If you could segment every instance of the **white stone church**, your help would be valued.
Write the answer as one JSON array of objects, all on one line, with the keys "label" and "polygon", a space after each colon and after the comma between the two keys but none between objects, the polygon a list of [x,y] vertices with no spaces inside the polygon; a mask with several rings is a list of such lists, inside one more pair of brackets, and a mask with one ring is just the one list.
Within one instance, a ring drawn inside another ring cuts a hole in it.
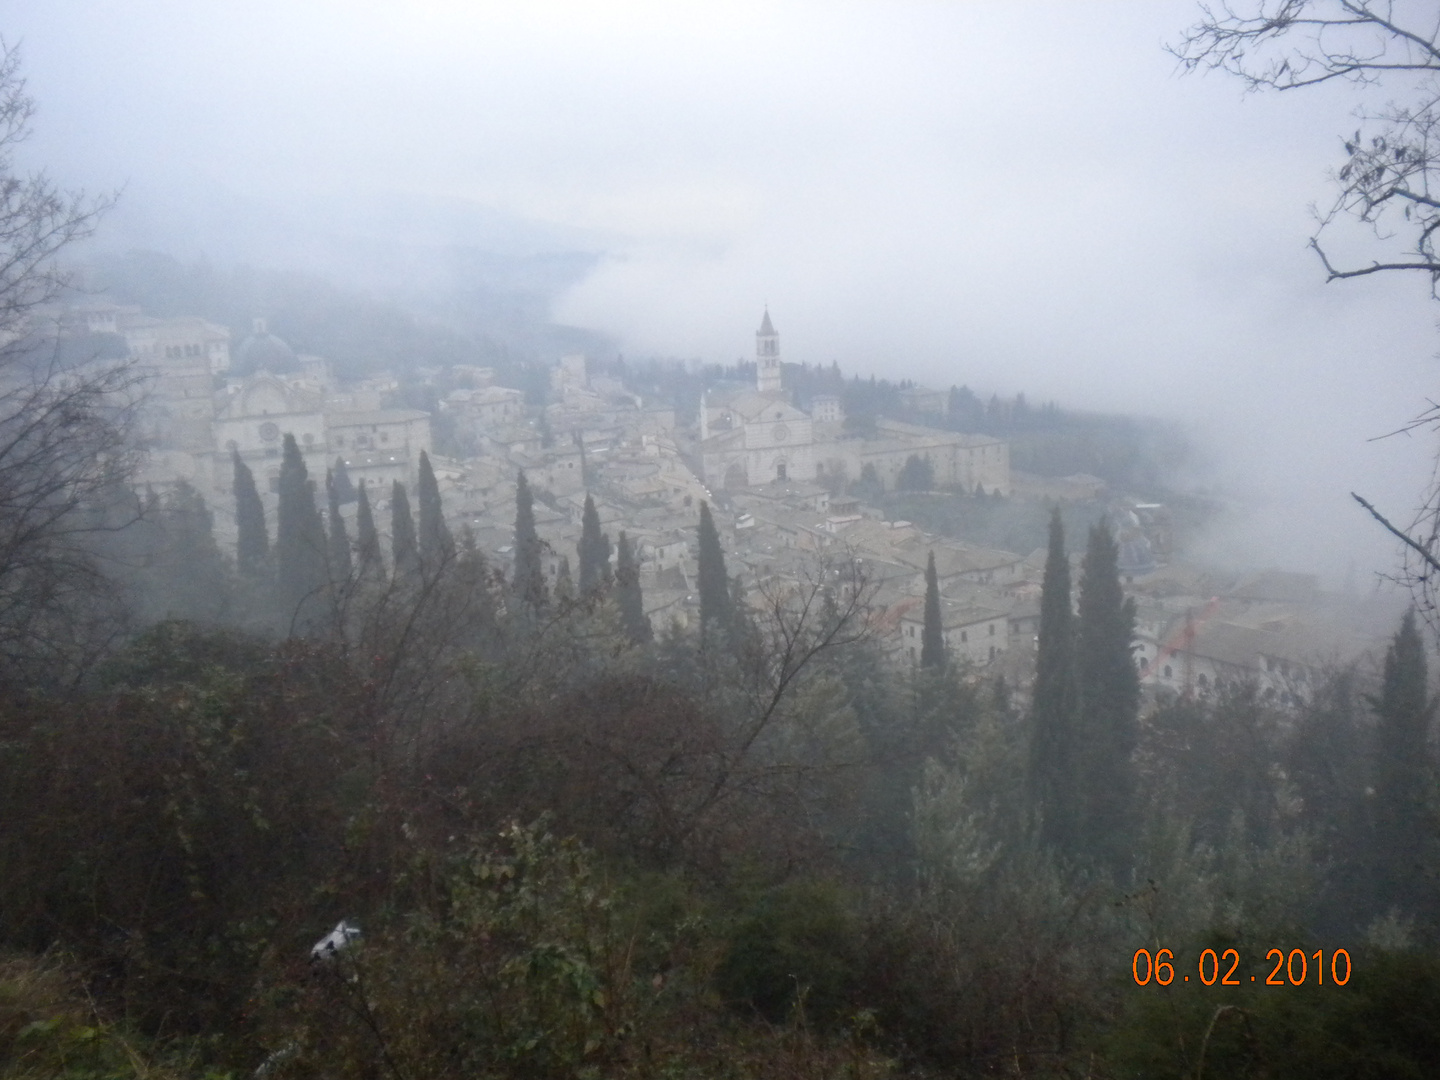
[{"label": "white stone church", "polygon": [[843,413],[838,397],[817,395],[808,414],[792,405],[782,386],[779,336],[766,309],[756,337],[756,389],[710,391],[702,397],[699,452],[705,483],[728,491],[777,481],[816,482],[822,468],[856,480],[869,467],[882,487],[891,488],[911,455],[930,462],[936,486],[1010,494],[1009,445],[991,436],[959,433],[881,419],[871,439],[842,434]]},{"label": "white stone church", "polygon": [[734,490],[775,480],[811,482],[816,478],[812,416],[791,405],[781,385],[781,363],[778,337],[767,310],[756,336],[757,389],[711,392],[702,397],[700,454],[706,483]]}]

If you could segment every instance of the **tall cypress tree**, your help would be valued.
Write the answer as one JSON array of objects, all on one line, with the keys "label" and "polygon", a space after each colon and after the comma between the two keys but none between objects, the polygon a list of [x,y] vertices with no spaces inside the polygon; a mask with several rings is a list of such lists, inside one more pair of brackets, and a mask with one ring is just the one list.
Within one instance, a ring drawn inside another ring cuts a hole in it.
[{"label": "tall cypress tree", "polygon": [[702,642],[708,627],[714,623],[728,630],[731,626],[733,608],[721,542],[707,503],[704,499],[699,503],[700,515],[698,530],[698,581]]},{"label": "tall cypress tree", "polygon": [[592,497],[587,493],[582,516],[582,533],[578,545],[580,576],[580,588],[583,595],[611,584],[612,574],[610,563],[612,548],[609,536],[601,532],[598,514]]},{"label": "tall cypress tree", "polygon": [[357,575],[361,580],[375,580],[384,576],[380,542],[365,484],[363,479],[357,489],[357,534],[356,553],[358,558]]},{"label": "tall cypress tree", "polygon": [[555,598],[563,605],[568,604],[576,600],[577,594],[570,567],[568,556],[562,556],[558,567],[555,588]]},{"label": "tall cypress tree", "polygon": [[418,496],[419,500],[419,552],[422,564],[428,571],[433,572],[452,560],[455,554],[455,545],[451,534],[445,522],[438,485],[427,453],[422,450],[420,455]]},{"label": "tall cypress tree", "polygon": [[447,577],[446,598],[458,602],[455,618],[447,620],[447,640],[456,648],[487,650],[496,645],[496,610],[491,588],[491,576],[485,557],[478,547],[472,530],[466,525],[457,541],[457,556],[453,569]]},{"label": "tall cypress tree", "polygon": [[631,641],[636,644],[645,644],[653,639],[653,627],[644,612],[643,599],[639,577],[639,566],[625,532],[621,531],[619,535],[616,575],[616,592],[623,626]]},{"label": "tall cypress tree", "polygon": [[922,667],[939,669],[945,667],[946,651],[943,635],[937,572],[933,550],[929,552],[925,576],[926,588],[924,604],[924,617],[920,663]]},{"label": "tall cypress tree", "polygon": [[533,508],[533,495],[523,470],[519,470],[517,475],[514,553],[515,562],[512,589],[516,596],[532,609],[539,609],[548,602],[548,594],[542,563],[542,544],[535,527]]},{"label": "tall cypress tree", "polygon": [[1316,689],[1314,699],[1303,707],[1286,756],[1286,773],[1300,799],[1300,823],[1314,842],[1314,859],[1329,866],[1319,903],[1318,926],[1336,932],[1352,932],[1357,913],[1369,913],[1376,879],[1371,857],[1376,846],[1368,832],[1373,800],[1372,773],[1373,758],[1367,753],[1370,730],[1363,715],[1363,702],[1355,687],[1357,675],[1353,669],[1340,669]]},{"label": "tall cypress tree", "polygon": [[343,458],[337,457],[333,472],[335,485],[339,494],[339,501],[343,505],[357,500],[357,490],[350,477]]},{"label": "tall cypress tree", "polygon": [[393,579],[397,581],[414,581],[420,575],[420,560],[416,530],[405,485],[397,480],[392,482],[391,510],[392,514],[392,551]]},{"label": "tall cypress tree", "polygon": [[287,432],[284,439],[282,464],[279,481],[279,507],[276,545],[277,587],[282,616],[292,628],[302,634],[314,633],[321,625],[323,611],[323,593],[330,580],[326,566],[326,537],[303,459],[293,435]]},{"label": "tall cypress tree", "polygon": [[1121,873],[1132,863],[1136,828],[1134,752],[1138,743],[1139,679],[1133,656],[1135,604],[1124,597],[1118,570],[1118,547],[1106,522],[1092,527],[1082,570],[1076,640],[1076,655],[1082,771],[1085,794],[1082,810],[1085,832],[1084,845],[1097,862]]},{"label": "tall cypress tree", "polygon": [[1426,873],[1432,858],[1433,833],[1428,795],[1433,783],[1428,739],[1433,707],[1427,698],[1427,664],[1413,609],[1407,613],[1386,654],[1381,692],[1372,702],[1377,722],[1375,732],[1375,881],[1380,910],[1395,907],[1408,914],[1426,917],[1433,915],[1434,903],[1428,896]]},{"label": "tall cypress tree", "polygon": [[242,574],[249,578],[262,578],[270,572],[270,548],[263,508],[251,470],[242,460],[237,450],[232,450],[233,476],[232,488],[236,502],[235,517],[238,531],[237,564]]},{"label": "tall cypress tree", "polygon": [[344,583],[349,580],[353,571],[351,548],[347,528],[340,510],[341,494],[337,478],[328,469],[326,480],[329,524],[328,553],[331,581]]},{"label": "tall cypress tree", "polygon": [[1038,814],[1042,840],[1061,851],[1073,855],[1078,842],[1079,806],[1079,755],[1074,617],[1069,560],[1065,550],[1063,523],[1058,509],[1053,510],[1049,528],[1049,545],[1043,578],[1034,685],[1030,716],[1030,745],[1028,769],[1029,795],[1033,811]]}]

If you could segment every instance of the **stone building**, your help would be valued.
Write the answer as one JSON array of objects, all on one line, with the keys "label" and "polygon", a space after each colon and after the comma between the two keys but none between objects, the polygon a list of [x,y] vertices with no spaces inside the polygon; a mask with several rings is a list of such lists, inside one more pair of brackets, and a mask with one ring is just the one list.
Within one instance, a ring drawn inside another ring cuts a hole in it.
[{"label": "stone building", "polygon": [[911,456],[927,461],[933,470],[934,484],[938,487],[960,487],[971,493],[982,487],[987,494],[999,493],[1008,496],[1011,490],[1008,443],[994,437],[933,429],[883,418],[876,420],[875,438],[844,438],[824,445],[821,450],[825,460],[842,463],[850,479],[862,478],[868,465],[886,491],[894,488],[899,474]]},{"label": "stone building", "polygon": [[230,452],[237,451],[255,475],[258,487],[277,490],[284,434],[293,434],[311,475],[323,477],[329,452],[321,394],[266,371],[234,384],[215,406],[212,424],[213,435],[215,490],[228,490],[231,481]]},{"label": "stone building", "polygon": [[331,462],[337,457],[342,458],[353,481],[388,487],[392,480],[398,480],[412,488],[418,473],[420,452],[432,450],[431,423],[429,413],[412,409],[383,409],[362,411],[327,413],[324,418],[327,444]]},{"label": "stone building", "polygon": [[[953,660],[981,665],[989,663],[1006,650],[1010,637],[1008,615],[1005,611],[978,604],[941,598],[942,637],[946,649]],[[920,658],[924,621],[923,603],[908,605],[898,624],[903,657],[913,663],[918,663]]]},{"label": "stone building", "polygon": [[159,319],[126,312],[115,317],[116,332],[122,334],[138,374],[146,380],[147,402],[142,414],[145,434],[158,446],[194,453],[208,452],[211,447],[211,424],[216,378],[230,367],[230,335],[227,329],[197,317]]},{"label": "stone building", "polygon": [[699,451],[705,481],[713,487],[735,489],[775,481],[814,481],[816,473],[812,417],[789,403],[781,385],[779,339],[767,310],[757,335],[757,388],[707,393],[702,399],[700,420],[701,436]]}]

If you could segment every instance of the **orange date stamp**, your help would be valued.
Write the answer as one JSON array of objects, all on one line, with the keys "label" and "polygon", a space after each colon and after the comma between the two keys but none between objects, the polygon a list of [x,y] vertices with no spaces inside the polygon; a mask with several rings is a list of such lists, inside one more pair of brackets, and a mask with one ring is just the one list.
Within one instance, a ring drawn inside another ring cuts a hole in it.
[{"label": "orange date stamp", "polygon": [[[1263,986],[1301,986],[1313,980],[1315,985],[1325,985],[1328,970],[1329,984],[1346,986],[1352,974],[1351,957],[1346,949],[1337,949],[1328,954],[1322,949],[1308,955],[1299,947],[1288,951],[1273,947],[1266,954],[1266,963],[1274,962],[1267,975],[1263,969],[1247,977],[1241,970],[1242,957],[1237,949],[1229,948],[1218,953],[1208,948],[1200,952],[1195,969],[1195,977],[1204,985],[1242,986],[1245,982],[1260,984],[1258,976],[1264,974]],[[1175,956],[1171,949],[1161,948],[1152,954],[1149,949],[1136,949],[1132,962],[1132,973],[1137,985],[1170,986],[1176,979]],[[1182,971],[1178,973],[1182,982],[1191,982],[1191,975]]]}]

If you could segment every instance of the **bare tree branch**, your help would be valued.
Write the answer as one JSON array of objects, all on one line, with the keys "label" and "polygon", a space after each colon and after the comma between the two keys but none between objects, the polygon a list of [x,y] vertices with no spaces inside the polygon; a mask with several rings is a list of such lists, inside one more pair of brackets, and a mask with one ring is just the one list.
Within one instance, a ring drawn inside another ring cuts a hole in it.
[{"label": "bare tree branch", "polygon": [[1393,524],[1368,501],[1356,493],[1352,492],[1352,498],[1357,502],[1379,523],[1388,531],[1421,557],[1432,570],[1440,573],[1440,561],[1425,547]]}]

